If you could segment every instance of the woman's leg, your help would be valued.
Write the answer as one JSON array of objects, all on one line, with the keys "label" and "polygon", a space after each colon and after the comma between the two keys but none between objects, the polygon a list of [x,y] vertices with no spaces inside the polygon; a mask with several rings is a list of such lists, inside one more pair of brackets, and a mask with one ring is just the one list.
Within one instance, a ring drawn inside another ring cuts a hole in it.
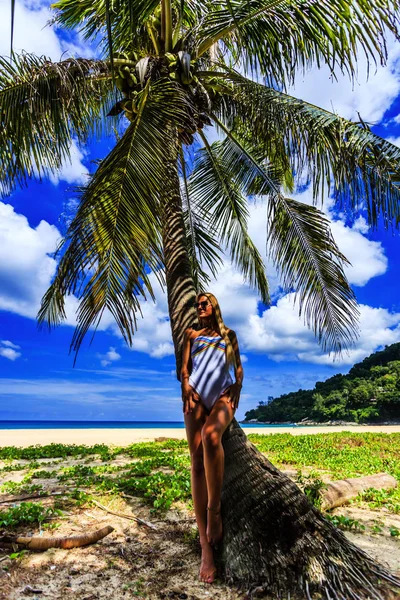
[{"label": "woman's leg", "polygon": [[207,538],[210,544],[215,544],[222,538],[222,521],[219,512],[224,469],[224,452],[221,440],[224,432],[233,418],[235,412],[233,408],[228,394],[224,394],[214,405],[203,426],[201,434],[204,451],[204,461],[208,500],[207,523]]},{"label": "woman's leg", "polygon": [[196,402],[194,411],[184,416],[187,436],[191,459],[191,486],[196,520],[199,532],[200,542],[202,550],[202,557],[200,571],[200,579],[205,582],[210,583],[214,581],[216,572],[212,549],[208,541],[206,533],[207,521],[207,488],[205,476],[203,456],[203,448],[201,436],[202,428],[206,420],[207,414],[205,409],[201,402]]}]

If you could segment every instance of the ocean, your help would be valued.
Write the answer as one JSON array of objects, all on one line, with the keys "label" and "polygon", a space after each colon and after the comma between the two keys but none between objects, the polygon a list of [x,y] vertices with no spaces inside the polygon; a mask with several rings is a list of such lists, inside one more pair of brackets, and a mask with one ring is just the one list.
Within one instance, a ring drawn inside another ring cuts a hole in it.
[{"label": "ocean", "polygon": [[[174,422],[170,421],[159,421],[155,422],[149,421],[54,421],[37,420],[23,421],[0,420],[0,430],[35,429],[171,429],[175,428],[184,429],[184,425],[183,421]],[[279,425],[267,425],[254,423],[240,424],[244,429],[248,427],[256,427],[262,429],[270,429],[276,427],[295,427],[291,424]]]}]

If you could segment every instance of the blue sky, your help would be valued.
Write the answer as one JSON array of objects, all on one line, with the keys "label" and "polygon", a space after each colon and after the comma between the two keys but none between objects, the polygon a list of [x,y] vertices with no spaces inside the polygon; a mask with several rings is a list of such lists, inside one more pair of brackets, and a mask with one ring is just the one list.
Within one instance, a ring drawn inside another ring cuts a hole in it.
[{"label": "blue sky", "polygon": [[[111,138],[92,142],[82,149],[73,144],[71,164],[65,164],[60,173],[41,183],[34,183],[0,201],[0,419],[182,420],[179,384],[176,380],[165,294],[156,286],[157,304],[146,303],[132,350],[126,346],[109,316],[105,318],[92,344],[84,343],[75,367],[68,351],[73,331],[75,299],[69,298],[67,305],[68,322],[51,333],[38,331],[35,320],[40,301],[54,274],[56,263],[51,255],[76,204],[73,187],[86,181],[87,173],[93,169],[92,161],[106,155],[114,143]],[[400,301],[398,295],[400,239],[397,230],[371,232],[362,215],[342,215],[328,200],[323,208],[331,220],[332,231],[340,248],[353,264],[346,272],[360,303],[360,336],[351,352],[337,360],[323,353],[293,307],[293,297],[282,295],[273,265],[267,264],[274,300],[273,306],[268,309],[260,304],[256,293],[244,284],[241,277],[227,260],[210,290],[219,298],[226,324],[237,331],[244,362],[245,382],[238,417],[262,400],[288,391],[312,387],[316,381],[348,370],[352,364],[384,345],[400,341]],[[360,60],[358,81],[353,85],[342,75],[332,84],[327,69],[314,70],[297,78],[292,94],[349,118],[357,119],[357,113],[374,125],[377,133],[397,144],[400,139],[400,47],[389,38],[389,59],[386,67],[378,67],[366,83],[366,61]],[[29,0],[17,3],[15,47],[59,59],[63,52],[88,57],[91,51],[76,34],[68,35],[44,26],[50,15],[46,3]],[[265,256],[265,204],[250,205],[249,230],[261,252]],[[9,0],[0,0],[0,54],[7,55],[9,46]],[[312,202],[310,189],[295,196],[305,202]],[[215,132],[209,131],[210,140],[215,139]]]}]

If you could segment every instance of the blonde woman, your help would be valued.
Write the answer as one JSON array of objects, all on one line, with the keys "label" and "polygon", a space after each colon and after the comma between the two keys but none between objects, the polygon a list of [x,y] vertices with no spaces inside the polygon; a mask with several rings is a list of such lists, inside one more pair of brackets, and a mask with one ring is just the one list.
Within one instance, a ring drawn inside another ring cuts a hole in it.
[{"label": "blonde woman", "polygon": [[[192,467],[191,472],[192,495],[202,551],[200,578],[203,582],[211,583],[215,580],[216,572],[212,547],[222,538],[222,523],[220,511],[220,503],[224,466],[224,454],[221,437],[231,421],[238,406],[243,379],[243,375],[238,344],[235,332],[227,328],[223,321],[220,308],[217,299],[211,293],[201,293],[196,300],[196,307],[201,330],[186,329],[184,338],[181,377],[183,409]],[[230,367],[235,371],[235,383],[229,371]]]}]

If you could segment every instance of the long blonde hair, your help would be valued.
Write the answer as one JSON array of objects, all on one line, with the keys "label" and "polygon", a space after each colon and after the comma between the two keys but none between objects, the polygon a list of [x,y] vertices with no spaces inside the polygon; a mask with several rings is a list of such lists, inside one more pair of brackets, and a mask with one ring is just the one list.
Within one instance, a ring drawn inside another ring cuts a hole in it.
[{"label": "long blonde hair", "polygon": [[[215,327],[219,332],[225,343],[225,350],[227,365],[236,368],[236,359],[234,350],[228,334],[228,329],[223,320],[221,310],[217,299],[212,293],[206,292],[202,292],[197,295],[196,301],[199,302],[201,297],[206,297],[212,305],[213,311],[213,316]],[[198,317],[200,327],[205,327],[204,320]]]}]

